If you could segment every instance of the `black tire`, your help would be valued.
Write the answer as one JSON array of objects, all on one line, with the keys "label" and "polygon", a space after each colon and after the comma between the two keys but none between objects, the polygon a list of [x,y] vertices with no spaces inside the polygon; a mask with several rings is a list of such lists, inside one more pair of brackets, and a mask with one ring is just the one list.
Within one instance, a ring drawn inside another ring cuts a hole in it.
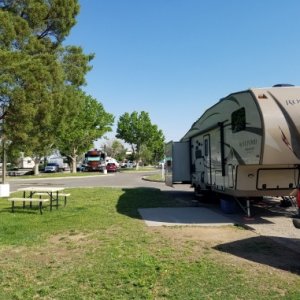
[{"label": "black tire", "polygon": [[293,225],[298,229],[300,229],[300,218],[293,218]]}]

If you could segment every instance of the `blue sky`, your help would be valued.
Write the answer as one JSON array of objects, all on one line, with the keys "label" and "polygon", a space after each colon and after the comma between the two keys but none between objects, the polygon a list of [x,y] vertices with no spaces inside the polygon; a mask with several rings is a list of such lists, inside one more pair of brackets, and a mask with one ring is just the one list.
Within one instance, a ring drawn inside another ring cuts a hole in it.
[{"label": "blue sky", "polygon": [[[300,65],[300,1],[296,0],[225,0],[80,0],[81,10],[76,23],[65,43],[82,46],[85,53],[95,53],[95,58],[92,62],[93,68],[87,76],[87,84],[83,89],[102,103],[107,111],[115,115],[115,125],[123,112],[147,111],[153,123],[163,130],[166,140],[179,140],[189,129],[194,121],[199,118],[206,109],[228,94],[252,87],[264,87],[279,83],[291,83],[299,86]],[[107,136],[113,139],[114,133]]]}]

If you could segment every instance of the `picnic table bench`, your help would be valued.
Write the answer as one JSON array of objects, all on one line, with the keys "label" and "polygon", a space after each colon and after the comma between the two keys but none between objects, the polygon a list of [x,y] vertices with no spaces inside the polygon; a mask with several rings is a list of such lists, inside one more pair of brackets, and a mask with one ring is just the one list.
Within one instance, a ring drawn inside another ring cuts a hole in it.
[{"label": "picnic table bench", "polygon": [[23,175],[24,171],[23,173],[20,171],[8,171],[8,176],[19,176]]},{"label": "picnic table bench", "polygon": [[12,204],[12,212],[14,212],[15,204],[15,202],[22,202],[23,204],[23,208],[25,208],[25,203],[28,202],[30,203],[30,207],[32,207],[32,203],[39,203],[39,208],[41,215],[42,213],[42,207],[43,203],[49,202],[51,200],[49,199],[30,198],[18,198],[14,197],[16,198],[8,198],[8,202],[9,200]]},{"label": "picnic table bench", "polygon": [[[58,193],[58,197],[63,197],[64,199],[64,206],[66,206],[67,202],[67,197],[68,197],[72,194],[68,193]],[[42,196],[49,196],[49,194],[45,192],[38,192],[33,195],[35,195],[39,196],[39,199],[42,199]]]}]

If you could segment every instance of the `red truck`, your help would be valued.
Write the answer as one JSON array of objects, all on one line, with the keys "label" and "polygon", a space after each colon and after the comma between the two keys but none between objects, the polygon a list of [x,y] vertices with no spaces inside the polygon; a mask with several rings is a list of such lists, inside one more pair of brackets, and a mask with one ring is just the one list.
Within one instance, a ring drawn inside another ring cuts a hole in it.
[{"label": "red truck", "polygon": [[86,170],[89,171],[101,171],[103,167],[104,165],[105,167],[105,157],[106,157],[105,153],[99,150],[96,149],[88,151],[85,155],[85,162]]}]

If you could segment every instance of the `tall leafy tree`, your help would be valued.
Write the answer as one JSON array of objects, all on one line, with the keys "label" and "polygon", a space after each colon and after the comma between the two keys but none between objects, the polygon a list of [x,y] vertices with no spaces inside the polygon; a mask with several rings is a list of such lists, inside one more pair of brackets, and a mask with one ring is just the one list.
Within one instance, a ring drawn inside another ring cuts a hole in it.
[{"label": "tall leafy tree", "polygon": [[[22,25],[26,24],[25,28],[30,27],[31,38],[35,38],[41,41],[45,44],[49,43],[52,48],[60,44],[69,33],[71,29],[76,23],[76,19],[75,18],[79,12],[80,6],[79,8],[78,0],[67,0],[69,1],[61,0],[0,0],[0,7],[9,19],[13,19],[13,21],[4,22],[5,27],[11,29],[5,31],[5,35],[10,35],[15,32],[18,34],[20,31],[13,30],[16,28],[15,24],[19,25],[21,23]],[[14,41],[18,41],[17,37]],[[23,32],[22,27],[19,27]]]},{"label": "tall leafy tree", "polygon": [[113,140],[109,140],[105,143],[103,144],[103,148],[104,148],[107,155],[114,158],[119,161],[124,160],[126,156],[126,149],[119,139],[115,139]]},{"label": "tall leafy tree", "polygon": [[[57,114],[58,108],[62,103],[62,91],[63,87],[62,83],[63,73],[61,68],[47,56],[36,58],[34,64],[30,63],[26,69],[26,74],[20,74],[18,79],[22,81],[20,88],[15,89],[12,99],[7,109],[7,113],[5,117],[5,123],[8,137],[11,141],[11,147],[22,149],[26,153],[34,157],[37,167],[41,157],[49,153],[55,141],[55,132],[60,123]],[[52,61],[47,61],[48,58]],[[50,67],[52,64],[53,68]]]},{"label": "tall leafy tree", "polygon": [[[141,152],[142,146],[147,146],[148,149],[156,150],[159,145],[158,141],[160,138],[164,139],[161,131],[157,127],[157,126],[152,124],[148,113],[143,110],[140,114],[135,111],[130,114],[127,112],[120,116],[117,127],[117,133],[116,137],[122,139],[127,143],[130,144],[136,160],[139,161],[141,157]],[[156,145],[154,148],[154,143]]]},{"label": "tall leafy tree", "polygon": [[112,151],[112,157],[119,161],[124,160],[126,156],[126,149],[122,143],[119,140],[115,139],[112,143],[112,147],[111,145]]},{"label": "tall leafy tree", "polygon": [[160,161],[164,156],[164,152],[165,138],[163,134],[162,130],[158,129],[157,125],[153,125],[153,133],[152,138],[148,141],[147,145],[150,150],[152,154],[151,159],[151,163],[156,163]]},{"label": "tall leafy tree", "polygon": [[[48,71],[53,72],[53,66],[52,62],[57,60],[56,51],[65,37],[69,34],[70,30],[76,21],[75,18],[79,11],[79,5],[77,0],[70,0],[66,1],[58,0],[20,0],[16,1],[8,0],[0,0],[0,56],[1,60],[0,71],[1,76],[0,87],[1,91],[0,95],[0,105],[9,109],[9,104],[18,98],[19,103],[22,99],[25,102],[35,101],[34,96],[30,97],[30,90],[20,95],[21,90],[25,90],[30,83],[30,79],[39,80],[46,80],[49,78],[37,78],[36,74],[31,74],[33,67],[35,73],[38,72],[38,67],[43,67],[42,73],[44,73],[49,61],[50,63]],[[57,72],[52,73],[55,77]]]},{"label": "tall leafy tree", "polygon": [[64,121],[63,115],[67,110],[64,100],[65,90],[69,84],[78,87],[85,83],[84,76],[90,68],[89,63],[93,55],[84,55],[81,48],[72,46],[63,48],[61,44],[76,22],[76,17],[79,12],[78,0],[20,0],[16,1],[6,0],[0,0],[0,58],[3,63],[0,66],[0,104],[3,108],[1,118],[5,117],[5,124],[2,139],[9,139],[14,148],[18,147],[27,153],[35,156],[37,174],[39,159],[50,152],[57,141],[58,133]]},{"label": "tall leafy tree", "polygon": [[76,173],[76,163],[77,157],[91,148],[94,141],[102,137],[107,132],[111,131],[111,126],[113,125],[114,117],[105,111],[103,105],[95,99],[90,96],[85,94],[83,91],[75,89],[71,85],[68,89],[68,94],[67,98],[72,109],[69,110],[66,116],[67,121],[60,134],[60,138],[57,146],[61,153],[62,153],[70,158],[72,163],[72,172]]}]

